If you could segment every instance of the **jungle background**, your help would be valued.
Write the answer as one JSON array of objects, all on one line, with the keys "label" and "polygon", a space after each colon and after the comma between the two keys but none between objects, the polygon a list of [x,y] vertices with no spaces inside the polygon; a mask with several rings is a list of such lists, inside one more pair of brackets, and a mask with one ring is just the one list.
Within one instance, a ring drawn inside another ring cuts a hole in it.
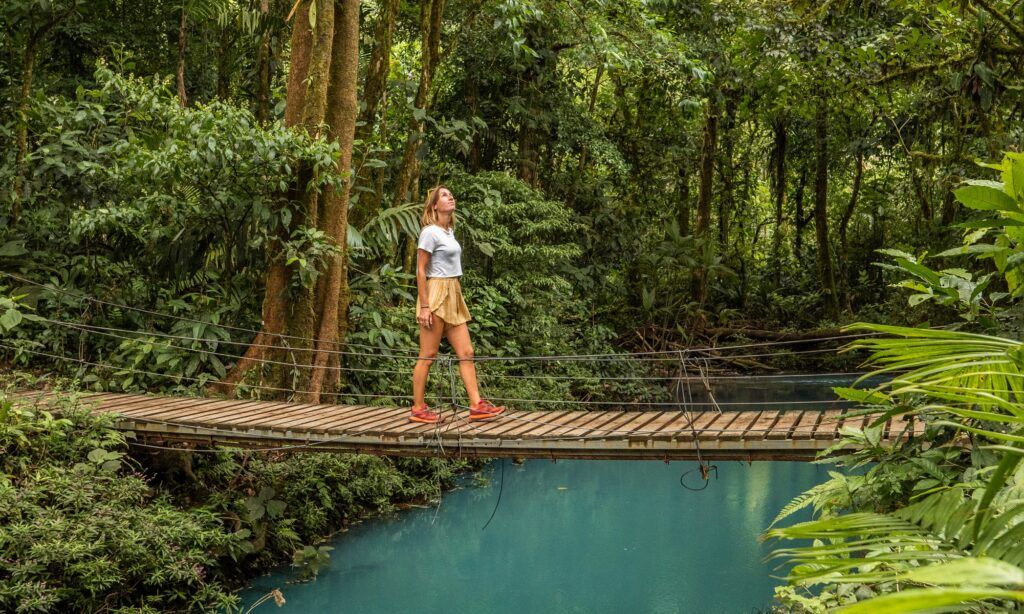
[{"label": "jungle background", "polygon": [[[1016,0],[643,1],[461,0],[186,0],[137,3],[93,0],[8,0],[0,10],[0,170],[0,348],[14,380],[67,378],[72,388],[221,393],[311,401],[402,402],[415,349],[415,239],[426,191],[443,182],[456,196],[472,334],[479,356],[562,355],[660,350],[706,344],[827,338],[851,322],[960,326],[994,335],[1017,336],[1018,212],[996,197],[957,192],[966,181],[1004,179],[999,188],[1014,199],[1012,157],[1024,137],[1024,5]],[[283,458],[278,466],[202,454],[160,470],[122,454],[125,442],[81,414],[54,425],[6,406],[4,488],[13,518],[59,535],[19,493],[36,487],[41,465],[68,481],[74,470],[92,475],[118,505],[171,505],[185,522],[219,523],[217,514],[234,514],[229,533],[214,530],[195,552],[229,586],[237,574],[222,571],[225,557],[264,566],[347,518],[328,495],[296,521],[300,499],[277,499],[288,463],[334,463],[329,475],[369,472],[381,493],[364,496],[365,509],[438,490],[456,468],[440,462]],[[0,603],[42,610],[64,606],[181,608],[231,604],[230,592],[173,558],[144,565],[184,565],[169,577],[183,587],[103,593],[126,577],[51,591],[40,578],[74,559],[7,568]],[[536,366],[509,361],[480,367],[486,391],[535,399],[653,399],[668,392],[601,380],[600,375],[648,371],[627,361],[593,367],[573,363],[544,367],[553,380],[504,378],[538,372]],[[819,369],[857,364],[841,357],[782,358],[768,364],[733,360],[730,369]],[[54,428],[73,430],[85,442],[55,451]],[[31,544],[7,538],[5,564]],[[144,492],[152,472],[164,486],[156,500]],[[319,553],[301,550],[300,564],[315,566]],[[896,509],[909,501],[896,496],[880,506]]]}]

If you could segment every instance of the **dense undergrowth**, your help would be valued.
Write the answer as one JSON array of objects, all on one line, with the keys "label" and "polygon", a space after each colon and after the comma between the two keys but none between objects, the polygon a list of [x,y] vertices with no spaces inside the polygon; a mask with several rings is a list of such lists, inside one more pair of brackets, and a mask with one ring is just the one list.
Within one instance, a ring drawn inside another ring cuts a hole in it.
[{"label": "dense undergrowth", "polygon": [[[999,171],[999,181],[969,180],[955,195],[968,208],[983,211],[987,218],[974,221],[962,244],[929,258],[891,249],[892,267],[908,276],[900,285],[913,292],[909,304],[935,303],[960,316],[961,331],[860,324],[854,329],[885,335],[856,341],[853,347],[869,352],[869,364],[890,381],[872,390],[838,389],[839,394],[861,403],[873,423],[862,431],[844,430],[844,439],[827,452],[835,456],[819,461],[864,470],[852,476],[832,471],[830,479],[804,493],[779,513],[776,523],[805,507],[814,509],[815,520],[768,530],[765,537],[780,540],[811,540],[811,545],[781,545],[773,557],[788,565],[788,585],[776,590],[784,612],[806,613],[930,612],[934,611],[1019,612],[1024,604],[1024,399],[1024,346],[1020,339],[1022,297],[1021,256],[1024,250],[1024,155],[1010,153],[998,164],[985,165]],[[925,434],[894,445],[882,443],[884,422],[893,417],[906,417],[926,423]],[[935,267],[951,257],[966,263],[964,267]]]},{"label": "dense undergrowth", "polygon": [[17,402],[8,394],[0,395],[0,610],[13,612],[236,611],[241,603],[233,591],[258,572],[291,560],[298,578],[312,574],[326,561],[328,548],[319,545],[323,538],[368,515],[389,512],[406,502],[423,502],[437,497],[468,464],[442,459],[391,459],[372,456],[291,452],[274,453],[146,450],[129,446],[125,434],[110,428],[110,417],[89,415],[75,392],[68,392],[44,404]]}]

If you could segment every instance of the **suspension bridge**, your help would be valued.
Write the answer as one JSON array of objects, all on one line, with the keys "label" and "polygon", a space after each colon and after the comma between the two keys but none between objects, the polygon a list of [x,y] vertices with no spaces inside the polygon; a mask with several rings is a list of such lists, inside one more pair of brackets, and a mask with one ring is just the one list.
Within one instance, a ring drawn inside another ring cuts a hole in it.
[{"label": "suspension bridge", "polygon": [[[135,434],[129,444],[151,448],[184,447],[211,452],[207,446],[224,446],[235,450],[352,452],[404,456],[446,456],[500,458],[695,460],[807,460],[838,443],[844,428],[863,429],[873,420],[835,398],[804,401],[719,402],[714,398],[712,379],[756,379],[774,376],[711,376],[710,364],[715,359],[742,360],[784,355],[836,352],[836,348],[779,350],[778,346],[809,343],[806,339],[670,351],[564,356],[475,356],[477,364],[521,365],[529,361],[562,362],[588,361],[600,365],[623,361],[656,363],[655,375],[569,375],[504,372],[480,375],[524,380],[590,380],[603,383],[638,383],[656,389],[672,388],[672,401],[627,400],[492,398],[510,409],[494,420],[469,422],[466,407],[457,398],[452,356],[441,356],[441,377],[448,377],[452,395],[427,397],[446,410],[441,424],[410,423],[408,406],[393,405],[407,396],[365,393],[330,393],[336,398],[384,401],[392,404],[305,403],[105,392],[80,394],[81,404],[92,412],[113,415],[115,427]],[[49,326],[183,352],[232,359],[237,353],[222,352],[223,346],[248,344],[242,341],[108,327],[44,318],[35,318]],[[379,361],[417,361],[416,351],[390,350],[344,343],[344,349],[331,350],[352,362],[365,361],[367,366],[336,366],[354,376],[366,374],[410,377],[411,369],[380,367]],[[78,365],[79,371],[97,370],[201,385],[205,379],[138,369],[2,342],[0,349]],[[922,422],[898,415],[881,426],[881,443],[894,443],[922,433]],[[50,391],[22,391],[14,396],[18,404],[59,412],[63,395]],[[84,301],[190,324],[210,323],[75,295]],[[305,391],[253,385],[249,391],[284,396]],[[261,359],[265,362],[297,369],[313,365]],[[814,342],[843,340],[864,335],[842,335]],[[223,325],[222,329],[254,334],[252,330]],[[285,344],[312,340],[281,336]],[[36,284],[51,292],[68,293],[58,288]],[[722,349],[743,352],[720,356]]]},{"label": "suspension bridge", "polygon": [[[850,415],[850,410],[790,409],[688,412],[684,409],[665,411],[512,411],[486,422],[470,422],[457,412],[447,412],[445,422],[437,425],[409,422],[407,407],[286,403],[114,393],[83,394],[82,405],[97,413],[115,414],[115,427],[136,433],[137,444],[158,446],[182,442],[250,449],[352,452],[404,456],[503,457],[519,458],[687,460],[699,459],[768,460],[806,460],[839,441],[841,427],[864,429],[870,417]],[[923,424],[895,417],[883,426],[882,442],[892,443],[920,433]],[[21,394],[18,402],[52,410],[57,395],[46,392]]]}]

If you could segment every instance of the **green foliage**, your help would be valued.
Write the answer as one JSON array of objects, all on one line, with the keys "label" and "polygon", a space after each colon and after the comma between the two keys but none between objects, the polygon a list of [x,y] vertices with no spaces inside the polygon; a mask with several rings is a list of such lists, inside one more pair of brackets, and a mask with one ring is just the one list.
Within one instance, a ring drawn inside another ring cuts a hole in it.
[{"label": "green foliage", "polygon": [[[1024,574],[1024,474],[1019,470],[1024,440],[1024,355],[1019,341],[1004,336],[957,331],[861,324],[850,328],[888,335],[858,339],[851,347],[869,351],[874,376],[889,375],[887,382],[869,390],[837,389],[838,393],[863,405],[865,412],[875,417],[864,431],[845,431],[842,441],[826,452],[837,455],[830,461],[853,468],[870,467],[862,477],[832,473],[829,481],[805,493],[781,511],[775,522],[813,504],[817,519],[765,532],[766,539],[813,540],[812,545],[777,549],[773,555],[793,564],[787,578],[794,586],[827,585],[818,595],[801,594],[790,587],[776,593],[783,604],[797,611],[818,612],[840,606],[839,612],[913,612],[948,606],[1011,609],[1024,600],[1020,587]],[[973,321],[979,313],[977,297],[989,282],[1004,282],[1013,289],[1014,268],[1006,266],[986,275],[983,285],[964,294],[963,283],[950,283],[949,276],[965,283],[976,278],[969,271],[932,271],[907,253],[888,250],[899,270],[912,274],[919,280],[900,284],[913,291],[912,304],[933,299]],[[1017,193],[1003,191],[1012,181],[1017,157],[1008,155],[1002,167],[1005,181],[997,186],[975,182],[957,192],[957,197],[974,208],[1012,213]],[[880,427],[893,417],[912,417],[927,424],[923,438],[882,446]],[[992,301],[987,304],[988,327],[995,327],[1004,313]],[[941,257],[963,252],[982,259],[992,253],[986,249],[944,251]],[[1011,293],[1009,309],[1020,300]]]},{"label": "green foliage", "polygon": [[392,510],[400,501],[434,499],[464,466],[442,460],[392,460],[359,455],[298,454],[269,458],[249,453],[129,455],[124,434],[109,427],[112,418],[92,416],[71,392],[34,406],[0,395],[0,581],[0,607],[6,611],[93,611],[102,609],[133,608],[148,611],[236,609],[238,602],[231,590],[255,572],[290,559],[304,578],[314,575],[327,563],[331,547],[307,545],[369,513]]}]

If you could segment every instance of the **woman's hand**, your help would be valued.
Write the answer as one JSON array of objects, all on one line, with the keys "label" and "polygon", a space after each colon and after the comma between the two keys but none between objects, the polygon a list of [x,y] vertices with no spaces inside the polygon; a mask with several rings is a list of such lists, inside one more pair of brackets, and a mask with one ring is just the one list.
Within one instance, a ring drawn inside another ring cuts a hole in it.
[{"label": "woman's hand", "polygon": [[428,328],[432,328],[433,322],[433,315],[428,306],[422,306],[419,310],[417,316],[417,320],[421,326]]}]

